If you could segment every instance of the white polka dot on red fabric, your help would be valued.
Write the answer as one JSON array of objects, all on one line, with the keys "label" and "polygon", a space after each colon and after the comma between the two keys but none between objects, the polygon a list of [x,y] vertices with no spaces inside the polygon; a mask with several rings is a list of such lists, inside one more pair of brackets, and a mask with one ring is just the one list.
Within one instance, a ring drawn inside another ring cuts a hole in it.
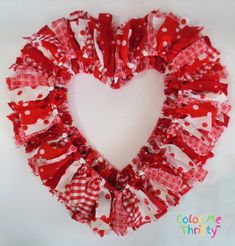
[{"label": "white polka dot on red fabric", "polygon": [[179,32],[179,28],[176,28],[175,31],[178,32]]},{"label": "white polka dot on red fabric", "polygon": [[143,54],[144,56],[148,56],[148,52],[145,50],[144,49]]},{"label": "white polka dot on red fabric", "polygon": [[167,41],[163,41],[163,47],[166,47],[168,45]]},{"label": "white polka dot on red fabric", "polygon": [[40,149],[39,153],[42,155],[45,154],[45,150],[44,149]]},{"label": "white polka dot on red fabric", "polygon": [[26,110],[25,113],[25,115],[30,115],[31,111],[30,110]]},{"label": "white polka dot on red fabric", "polygon": [[122,46],[123,46],[127,45],[127,41],[125,40],[122,41]]},{"label": "white polka dot on red fabric", "polygon": [[194,106],[193,104],[193,109],[196,110],[200,109],[199,108],[199,106],[195,104]]},{"label": "white polka dot on red fabric", "polygon": [[120,45],[121,45],[121,41],[119,40],[117,40],[117,44]]},{"label": "white polka dot on red fabric", "polygon": [[26,102],[22,104],[24,105],[22,106],[27,107],[29,104],[30,103]]},{"label": "white polka dot on red fabric", "polygon": [[213,113],[209,112],[208,111],[207,116],[212,116],[212,114]]},{"label": "white polka dot on red fabric", "polygon": [[133,69],[135,66],[135,64],[128,62],[127,65],[130,69]]},{"label": "white polka dot on red fabric", "polygon": [[40,171],[43,172],[45,170],[42,168],[40,168]]},{"label": "white polka dot on red fabric", "polygon": [[162,28],[162,32],[167,32],[167,28]]}]

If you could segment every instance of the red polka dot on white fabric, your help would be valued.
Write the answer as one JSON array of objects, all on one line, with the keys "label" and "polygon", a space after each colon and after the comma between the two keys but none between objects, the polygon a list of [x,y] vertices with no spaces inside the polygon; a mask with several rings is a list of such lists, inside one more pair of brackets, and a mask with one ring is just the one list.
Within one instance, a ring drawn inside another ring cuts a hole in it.
[{"label": "red polka dot on white fabric", "polygon": [[208,125],[206,122],[203,122],[202,125],[202,127],[206,128]]},{"label": "red polka dot on white fabric", "polygon": [[149,221],[150,219],[150,217],[149,216],[145,216],[145,220]]},{"label": "red polka dot on white fabric", "polygon": [[187,22],[187,20],[185,18],[181,20],[181,24],[185,25]]},{"label": "red polka dot on white fabric", "polygon": [[82,36],[85,35],[86,31],[85,33],[85,30],[81,30],[80,33]]},{"label": "red polka dot on white fabric", "polygon": [[161,192],[158,188],[155,192],[156,195],[160,195],[161,193]]},{"label": "red polka dot on white fabric", "polygon": [[105,197],[105,199],[108,199],[106,200],[110,199],[110,195],[108,194],[106,194]]},{"label": "red polka dot on white fabric", "polygon": [[144,199],[144,203],[147,205],[149,205],[149,201],[146,199]]}]

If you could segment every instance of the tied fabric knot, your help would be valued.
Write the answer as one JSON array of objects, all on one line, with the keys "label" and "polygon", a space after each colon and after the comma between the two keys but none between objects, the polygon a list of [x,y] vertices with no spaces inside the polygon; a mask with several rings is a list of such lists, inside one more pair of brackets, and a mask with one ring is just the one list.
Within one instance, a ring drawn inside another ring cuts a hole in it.
[{"label": "tied fabric knot", "polygon": [[73,178],[71,183],[67,191],[70,195],[70,202],[82,213],[88,217],[90,216],[92,211],[94,208],[100,192],[102,179],[98,176],[93,173],[89,173],[88,169],[89,167],[83,165],[78,171]]},{"label": "tied fabric knot", "polygon": [[72,180],[73,177],[79,169],[85,162],[86,161],[82,158],[81,157],[79,161],[75,161],[66,169],[65,173],[61,178],[56,187],[55,190],[62,192],[65,190],[65,186],[69,184]]}]

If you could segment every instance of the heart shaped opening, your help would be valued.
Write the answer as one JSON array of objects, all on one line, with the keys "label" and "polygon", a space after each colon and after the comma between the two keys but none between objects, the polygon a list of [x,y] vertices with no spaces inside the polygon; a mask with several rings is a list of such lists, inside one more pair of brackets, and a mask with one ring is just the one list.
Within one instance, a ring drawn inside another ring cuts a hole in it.
[{"label": "heart shaped opening", "polygon": [[69,108],[75,125],[88,141],[91,146],[99,151],[103,157],[109,161],[115,167],[120,170],[126,166],[135,157],[142,146],[146,143],[154,128],[160,115],[164,99],[164,87],[163,78],[161,74],[155,70],[151,69],[137,74],[125,87],[115,90],[103,84],[91,75],[84,74],[80,74],[73,77],[69,84],[68,93]]}]

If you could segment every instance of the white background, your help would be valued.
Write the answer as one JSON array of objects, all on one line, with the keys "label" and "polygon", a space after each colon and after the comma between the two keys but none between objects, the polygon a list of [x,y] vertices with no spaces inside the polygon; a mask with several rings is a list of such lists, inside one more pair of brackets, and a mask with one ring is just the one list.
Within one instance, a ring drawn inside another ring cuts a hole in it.
[{"label": "white background", "polygon": [[[214,150],[215,157],[207,162],[206,169],[210,170],[208,177],[202,184],[198,184],[192,191],[182,198],[180,205],[171,209],[165,216],[155,223],[149,224],[137,231],[123,238],[112,235],[100,238],[92,233],[88,227],[71,220],[63,206],[57,202],[33,175],[27,165],[26,156],[21,149],[17,149],[12,138],[12,126],[5,116],[11,112],[7,106],[8,96],[4,78],[9,75],[8,66],[13,63],[24,43],[23,36],[29,36],[44,25],[62,16],[67,16],[70,12],[83,9],[94,15],[100,12],[109,12],[120,17],[118,21],[122,21],[130,17],[142,17],[151,10],[160,8],[165,11],[171,11],[180,16],[190,17],[192,24],[205,26],[204,32],[210,36],[214,45],[223,52],[222,59],[230,74],[230,100],[234,106],[235,56],[235,2],[231,0],[218,1],[214,0],[181,0],[168,1],[146,0],[63,0],[0,0],[0,77],[1,81],[0,96],[0,203],[0,246],[44,246],[107,245],[112,246],[121,245],[164,245],[168,246],[179,245],[189,246],[194,245],[235,245],[235,153],[234,149],[235,139],[235,133],[234,110],[232,110],[230,126],[225,132]],[[94,146],[118,168],[125,166],[136,154],[138,150],[147,139],[159,114],[163,97],[163,88],[161,76],[155,72],[149,71],[138,75],[127,87],[117,91],[109,89],[89,76],[81,75],[74,78],[70,85],[70,104],[75,122],[88,139],[90,143]],[[188,215],[191,213],[198,216],[212,214],[222,216],[222,227],[214,239],[197,236],[183,236],[176,224],[176,218],[177,214]]]}]

